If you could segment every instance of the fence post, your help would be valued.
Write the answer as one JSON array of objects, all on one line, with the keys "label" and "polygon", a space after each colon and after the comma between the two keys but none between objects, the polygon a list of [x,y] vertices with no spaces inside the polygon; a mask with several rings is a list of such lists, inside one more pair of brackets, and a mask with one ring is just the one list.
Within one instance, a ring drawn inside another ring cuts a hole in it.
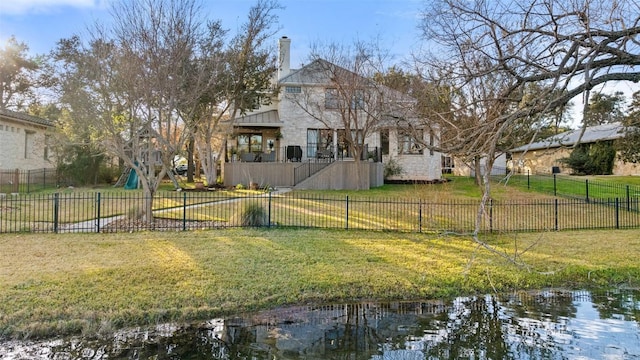
[{"label": "fence post", "polygon": [[419,211],[418,213],[419,217],[418,226],[419,224],[418,232],[421,233],[422,231],[422,202],[420,198],[418,203],[419,207]]},{"label": "fence post", "polygon": [[554,194],[554,196],[557,196],[557,177],[555,173],[553,175]]},{"label": "fence post", "polygon": [[27,193],[30,193],[30,176],[31,170],[27,170]]},{"label": "fence post", "polygon": [[585,186],[586,198],[586,202],[589,203],[589,184],[588,179],[585,179]]},{"label": "fence post", "polygon": [[554,207],[555,227],[555,231],[559,231],[559,217],[558,204],[558,200],[556,197],[554,200]]},{"label": "fence post", "polygon": [[186,231],[186,222],[187,214],[186,216],[187,206],[187,199],[186,192],[182,192],[183,198],[183,210],[182,229],[184,231]]},{"label": "fence post", "polygon": [[272,195],[271,191],[269,191],[268,196],[268,223],[267,227],[270,228],[271,226],[271,219],[272,201]]},{"label": "fence post", "polygon": [[527,170],[527,188],[529,191],[530,187],[530,172],[531,171]]},{"label": "fence post", "polygon": [[17,193],[19,193],[20,179],[20,171],[19,169],[15,169],[14,175],[13,186],[12,192]]},{"label": "fence post", "polygon": [[619,223],[619,199],[617,196],[615,199],[615,228],[618,229],[620,228]]},{"label": "fence post", "polygon": [[59,193],[55,193],[54,196],[54,212],[53,216],[54,224],[54,233],[58,233],[59,219],[58,220],[59,212]]},{"label": "fence post", "polygon": [[626,197],[627,211],[630,211],[631,207],[630,200],[630,189],[629,185],[626,185]]},{"label": "fence post", "polygon": [[101,208],[101,194],[99,191],[96,195],[96,225],[97,233],[100,233],[100,228]]},{"label": "fence post", "polygon": [[345,225],[345,229],[347,229],[348,231],[349,225],[349,197],[347,194],[346,199],[346,214]]},{"label": "fence post", "polygon": [[493,233],[493,199],[489,199],[489,233]]}]

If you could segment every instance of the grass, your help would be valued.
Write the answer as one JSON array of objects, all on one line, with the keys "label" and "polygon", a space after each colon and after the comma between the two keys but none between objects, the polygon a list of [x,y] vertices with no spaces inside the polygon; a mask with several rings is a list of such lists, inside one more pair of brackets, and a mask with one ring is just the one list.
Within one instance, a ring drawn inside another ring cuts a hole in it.
[{"label": "grass", "polygon": [[[0,337],[36,337],[75,333],[106,334],[120,327],[202,319],[245,311],[297,304],[374,300],[426,299],[502,291],[554,288],[583,289],[640,285],[640,230],[536,233],[487,237],[487,241],[506,254],[516,254],[529,268],[516,267],[503,258],[485,250],[466,237],[399,233],[331,230],[257,229],[182,232],[145,232],[129,234],[74,234],[56,235],[8,234],[0,235]],[[530,250],[520,255],[521,248]]]},{"label": "grass", "polygon": [[[565,197],[584,198],[588,197],[591,199],[607,199],[633,197],[640,196],[640,177],[636,176],[579,176],[557,175],[554,182],[554,177],[550,175],[534,175],[530,176],[522,175],[515,175],[509,178],[508,187],[510,187],[530,192],[561,196]],[[495,176],[494,180],[502,180]]]}]

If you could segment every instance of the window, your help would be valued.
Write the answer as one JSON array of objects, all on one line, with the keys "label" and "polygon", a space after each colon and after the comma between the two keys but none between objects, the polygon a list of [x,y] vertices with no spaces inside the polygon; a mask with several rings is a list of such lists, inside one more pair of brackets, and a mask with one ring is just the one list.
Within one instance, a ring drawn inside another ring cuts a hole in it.
[{"label": "window", "polygon": [[331,150],[333,143],[333,130],[329,129],[307,129],[307,157],[312,158],[317,156],[318,150]]},{"label": "window", "polygon": [[[354,155],[352,152],[353,149],[350,146],[349,138],[345,129],[341,129],[337,131],[337,135],[338,149],[342,157],[353,157]],[[355,147],[367,147],[364,143],[364,138],[362,130],[351,130],[351,137],[357,144],[351,144]]]},{"label": "window", "polygon": [[[343,101],[340,100],[340,94],[336,88],[326,88],[325,91],[325,109],[339,109],[341,104],[346,104],[346,98],[348,94],[344,94]],[[351,100],[349,106],[353,109],[364,109],[365,105],[365,94],[363,90],[355,90],[351,96]]]},{"label": "window", "polygon": [[339,107],[338,90],[334,88],[327,88],[329,89],[325,89],[325,108],[328,109],[338,109]]},{"label": "window", "polygon": [[364,109],[365,102],[364,101],[364,91],[362,90],[356,90],[351,100],[351,108],[359,110]]},{"label": "window", "polygon": [[453,171],[454,165],[454,161],[452,157],[443,155],[441,157],[441,161],[442,173],[445,174],[451,174]]},{"label": "window", "polygon": [[29,158],[29,155],[32,150],[33,144],[33,137],[35,133],[34,131],[26,130],[25,129],[24,136],[24,158],[27,159]]},{"label": "window", "polygon": [[261,152],[263,148],[262,145],[262,134],[239,134],[237,138],[238,145],[237,149],[239,153],[252,153]]},{"label": "window", "polygon": [[45,140],[44,147],[43,156],[44,160],[49,160],[49,145],[51,140],[50,139],[50,135],[46,134],[45,136]]},{"label": "window", "polygon": [[412,133],[401,131],[398,132],[398,154],[422,154],[423,152],[420,143],[416,141],[416,137],[422,139],[423,134],[421,130],[417,130]]},{"label": "window", "polygon": [[389,129],[384,129],[380,131],[380,137],[381,151],[383,155],[389,155]]},{"label": "window", "polygon": [[285,88],[285,92],[291,94],[300,94],[301,92],[301,87],[299,86],[286,86]]}]

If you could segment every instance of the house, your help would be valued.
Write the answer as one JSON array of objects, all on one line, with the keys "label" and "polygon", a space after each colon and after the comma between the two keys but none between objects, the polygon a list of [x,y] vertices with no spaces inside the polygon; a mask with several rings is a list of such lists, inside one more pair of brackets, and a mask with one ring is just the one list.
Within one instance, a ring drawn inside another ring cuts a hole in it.
[{"label": "house", "polygon": [[51,155],[49,147],[49,134],[54,128],[54,124],[48,120],[25,114],[4,109],[0,109],[0,155],[0,170],[30,170],[48,168],[52,168],[53,164],[50,158]]},{"label": "house", "polygon": [[[351,138],[347,132],[344,119],[338,114],[347,107],[353,112],[361,113],[363,118],[369,109],[365,109],[370,91],[367,85],[371,80],[358,77],[347,70],[321,59],[297,69],[290,69],[290,38],[284,37],[279,40],[280,57],[277,75],[278,97],[269,105],[264,105],[236,119],[232,138],[227,141],[227,159],[222,170],[225,185],[257,183],[263,185],[321,189],[361,189],[383,185],[383,165],[392,162],[402,170],[388,179],[411,181],[438,180],[441,176],[441,154],[423,148],[422,144],[435,144],[437,137],[433,130],[414,128],[410,133],[398,126],[398,119],[403,118],[401,103],[413,100],[389,88],[377,85],[375,97],[388,99],[384,114],[378,113],[375,123],[351,127]],[[353,82],[358,84],[351,101],[340,100],[333,71],[352,76]],[[355,159],[356,155],[349,144],[348,138],[357,139],[360,162]]]},{"label": "house", "polygon": [[[583,144],[617,140],[624,137],[624,128],[619,122],[588,127],[584,129],[580,129],[568,131],[537,142],[526,145],[510,150],[511,158],[508,166],[513,169],[516,173],[571,173],[571,169],[564,165],[560,160],[570,156],[574,146],[578,141]],[[613,175],[633,175],[640,174],[640,169],[637,164],[625,163],[616,156],[613,171]]]}]

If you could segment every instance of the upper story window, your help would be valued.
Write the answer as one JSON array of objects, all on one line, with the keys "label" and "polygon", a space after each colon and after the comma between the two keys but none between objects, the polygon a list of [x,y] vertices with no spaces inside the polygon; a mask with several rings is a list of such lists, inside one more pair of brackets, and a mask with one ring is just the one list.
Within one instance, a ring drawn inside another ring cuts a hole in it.
[{"label": "upper story window", "polygon": [[[340,94],[336,88],[326,88],[325,91],[325,109],[336,109],[340,108],[340,105],[348,103],[351,109],[364,109],[365,105],[365,94],[363,90],[359,89],[354,90],[351,95],[347,94]],[[350,96],[350,100],[346,99]],[[341,99],[341,95],[343,98]]]},{"label": "upper story window", "polygon": [[364,99],[364,91],[362,90],[355,90],[351,100],[351,108],[354,109],[364,109],[365,102]]},{"label": "upper story window", "polygon": [[301,87],[299,86],[286,86],[285,88],[285,92],[291,94],[300,94],[301,92]]},{"label": "upper story window", "polygon": [[325,89],[325,108],[328,109],[338,109],[339,107],[338,90],[335,88],[329,88]]}]

